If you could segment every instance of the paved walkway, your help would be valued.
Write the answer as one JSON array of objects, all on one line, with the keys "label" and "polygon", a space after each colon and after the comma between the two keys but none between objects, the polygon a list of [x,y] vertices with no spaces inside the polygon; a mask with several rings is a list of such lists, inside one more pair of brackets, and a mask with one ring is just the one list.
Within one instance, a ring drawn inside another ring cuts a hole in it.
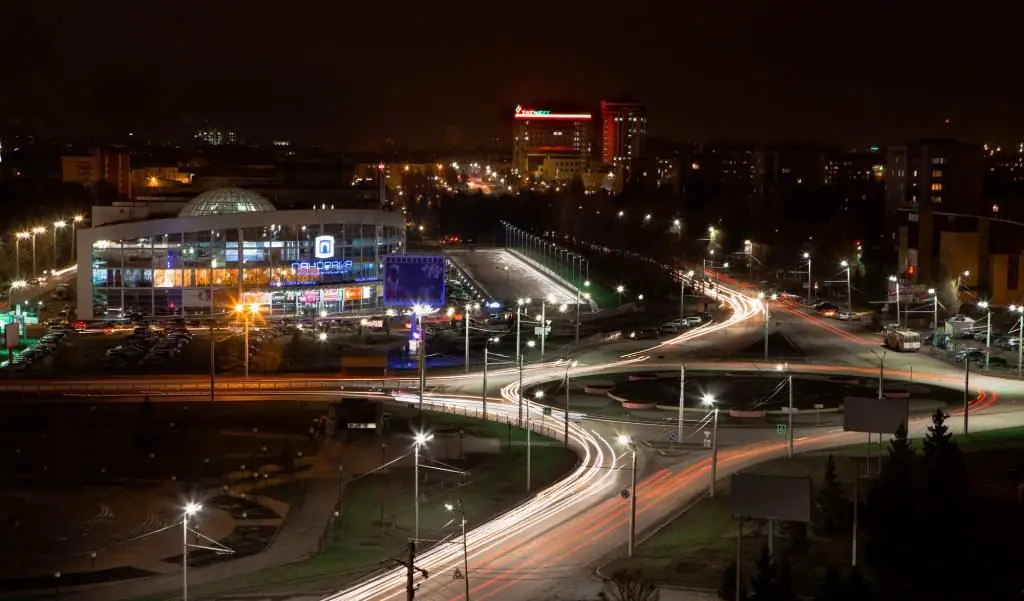
[{"label": "paved walkway", "polygon": [[[262,553],[210,566],[190,569],[188,575],[190,587],[211,583],[225,579],[254,573],[271,568],[307,559],[319,552],[321,543],[340,497],[339,472],[342,445],[339,441],[328,440],[312,466],[301,478],[307,483],[302,503],[285,512],[287,516],[274,541]],[[177,571],[134,581],[112,582],[77,591],[62,591],[61,598],[79,601],[111,601],[178,592],[182,585],[181,572]],[[273,499],[261,498],[261,502],[270,505]],[[230,490],[237,491],[242,487],[234,485]]]}]

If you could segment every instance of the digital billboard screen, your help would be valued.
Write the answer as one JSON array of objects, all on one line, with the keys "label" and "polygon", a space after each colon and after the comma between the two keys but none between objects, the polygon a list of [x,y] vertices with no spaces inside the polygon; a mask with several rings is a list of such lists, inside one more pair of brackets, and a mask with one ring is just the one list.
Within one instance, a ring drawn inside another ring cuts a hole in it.
[{"label": "digital billboard screen", "polygon": [[402,306],[429,305],[435,307],[443,307],[446,303],[445,285],[446,261],[445,256],[427,255],[387,255],[384,259],[384,280],[383,303],[387,306]]}]

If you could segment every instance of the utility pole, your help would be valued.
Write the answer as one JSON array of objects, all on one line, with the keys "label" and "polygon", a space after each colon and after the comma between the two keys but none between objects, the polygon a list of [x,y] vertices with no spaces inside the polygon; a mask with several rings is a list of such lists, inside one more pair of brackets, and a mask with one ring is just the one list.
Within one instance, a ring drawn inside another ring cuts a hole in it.
[{"label": "utility pole", "polygon": [[681,363],[680,370],[680,382],[679,407],[677,421],[677,441],[681,446],[682,442],[684,419],[685,389],[685,365]]},{"label": "utility pole", "polygon": [[963,409],[964,411],[963,427],[964,435],[968,435],[969,415],[969,389],[970,361],[969,357],[964,357],[965,368],[964,391]]},{"label": "utility pole", "polygon": [[714,415],[712,439],[712,451],[711,472],[710,493],[710,497],[714,499],[715,493],[715,488],[717,477],[717,443],[718,421],[719,411],[718,407],[714,407]]},{"label": "utility pole", "polygon": [[[787,370],[789,371],[788,380],[789,395],[788,418],[788,434],[787,439],[788,458],[792,460],[793,454],[794,441],[793,424],[793,415],[794,409],[793,402],[794,398],[793,385],[793,378],[792,374],[787,365]],[[716,411],[716,421],[717,419],[717,409]]]}]

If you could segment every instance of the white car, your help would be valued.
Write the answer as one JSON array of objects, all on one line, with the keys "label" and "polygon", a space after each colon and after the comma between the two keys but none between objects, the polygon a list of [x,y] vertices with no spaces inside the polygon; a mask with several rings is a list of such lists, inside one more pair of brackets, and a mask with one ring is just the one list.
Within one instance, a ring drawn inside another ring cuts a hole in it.
[{"label": "white car", "polygon": [[853,312],[841,312],[838,316],[839,320],[844,321],[855,321],[859,320],[858,314]]}]

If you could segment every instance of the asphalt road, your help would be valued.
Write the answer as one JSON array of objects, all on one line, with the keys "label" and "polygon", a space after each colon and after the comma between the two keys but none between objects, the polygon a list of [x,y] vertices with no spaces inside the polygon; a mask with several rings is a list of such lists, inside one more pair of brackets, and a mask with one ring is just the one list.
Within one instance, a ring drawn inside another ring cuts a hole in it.
[{"label": "asphalt road", "polygon": [[[557,304],[575,305],[577,296],[575,290],[565,286],[544,275],[507,251],[496,249],[483,249],[472,251],[453,250],[447,253],[458,266],[469,273],[490,297],[502,302],[509,303],[522,298],[531,298],[537,300],[553,295]],[[588,305],[584,302],[580,311],[589,309]]]}]

